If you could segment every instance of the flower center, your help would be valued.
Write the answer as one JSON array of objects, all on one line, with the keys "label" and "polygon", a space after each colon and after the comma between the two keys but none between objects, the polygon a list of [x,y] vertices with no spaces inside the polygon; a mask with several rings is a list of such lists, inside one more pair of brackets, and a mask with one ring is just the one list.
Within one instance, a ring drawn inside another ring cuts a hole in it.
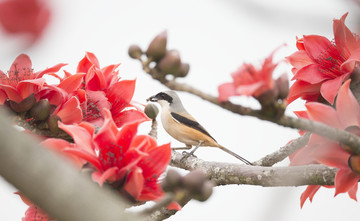
[{"label": "flower center", "polygon": [[350,53],[347,48],[343,47],[340,48],[333,43],[333,44],[329,45],[326,50],[321,53],[316,59],[316,63],[319,65],[318,68],[319,71],[332,78],[335,78],[344,74],[345,74],[340,68],[341,64],[349,58],[350,54]]},{"label": "flower center", "polygon": [[102,118],[102,116],[98,107],[98,105],[99,101],[95,101],[91,99],[87,94],[87,101],[81,104],[81,108],[83,113],[83,120],[89,122],[90,122],[99,118]]}]

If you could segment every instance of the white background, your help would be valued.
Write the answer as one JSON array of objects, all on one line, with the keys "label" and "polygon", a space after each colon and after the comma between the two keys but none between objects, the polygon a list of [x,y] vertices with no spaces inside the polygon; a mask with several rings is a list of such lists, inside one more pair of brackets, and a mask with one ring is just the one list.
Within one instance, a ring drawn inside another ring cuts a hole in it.
[{"label": "white background", "polygon": [[[111,0],[80,0],[76,1],[68,0],[57,1],[51,0],[50,5],[53,11],[53,18],[42,38],[33,47],[25,48],[22,39],[6,35],[0,30],[0,70],[7,71],[17,55],[23,52],[29,54],[36,71],[62,62],[70,64],[63,69],[74,73],[77,64],[83,57],[86,51],[94,52],[100,61],[101,66],[117,63],[122,63],[119,69],[122,77],[126,79],[138,79],[134,99],[144,103],[147,97],[167,89],[159,83],[154,81],[142,71],[138,62],[129,58],[127,54],[128,46],[135,43],[145,48],[155,35],[164,30],[168,30],[168,48],[179,49],[183,60],[190,63],[191,69],[187,78],[180,80],[216,96],[219,83],[231,81],[230,73],[234,71],[244,62],[259,64],[274,49],[286,42],[288,47],[281,49],[274,58],[278,61],[295,51],[295,37],[305,34],[320,34],[332,39],[332,18],[339,18],[346,12],[350,12],[346,23],[355,32],[359,26],[359,6],[355,1],[317,0],[295,0],[291,1],[271,0],[266,1],[206,0],[192,1],[188,0],[176,1],[156,0],[152,1],[140,0],[127,1]],[[304,208],[300,210],[300,196],[306,187],[268,188],[254,186],[232,185],[215,188],[213,196],[204,203],[193,201],[168,220],[193,220],[201,218],[205,220],[274,220],[281,221],[294,220],[343,220],[358,217],[360,205],[345,194],[333,198],[334,190],[322,188],[315,196],[313,203],[306,202]],[[276,150],[298,136],[297,131],[249,117],[239,116],[205,102],[194,96],[183,93],[179,93],[188,111],[223,145],[251,161],[257,160],[263,156]],[[0,177],[0,220],[21,220],[27,207],[13,192],[17,191]],[[199,149],[195,155],[205,160],[238,163],[236,159],[217,149],[204,147]],[[174,146],[180,146],[160,128],[158,143],[172,142]],[[247,106],[257,107],[256,102],[248,97],[235,100]],[[287,114],[292,115],[292,110],[303,109],[302,102],[296,102],[289,107]],[[290,70],[290,66],[282,65],[275,72],[276,76]],[[142,126],[141,131],[146,134],[150,124]],[[279,165],[288,165],[287,161]]]}]

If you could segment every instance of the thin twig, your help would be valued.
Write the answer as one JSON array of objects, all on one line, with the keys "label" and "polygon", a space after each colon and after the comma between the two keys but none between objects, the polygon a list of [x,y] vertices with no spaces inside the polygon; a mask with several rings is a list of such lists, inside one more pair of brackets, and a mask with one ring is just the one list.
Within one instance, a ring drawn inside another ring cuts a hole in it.
[{"label": "thin twig", "polygon": [[168,206],[174,199],[175,198],[175,194],[170,192],[167,192],[160,201],[156,202],[156,204],[151,207],[148,208],[143,210],[141,213],[144,215],[149,215],[163,208],[164,207]]},{"label": "thin twig", "polygon": [[[147,220],[150,221],[158,221],[166,219],[174,215],[179,211],[177,210],[170,210],[166,208],[163,208],[154,212],[150,215]],[[176,194],[176,202],[183,208],[192,198],[188,191],[183,191],[182,194]]]},{"label": "thin twig", "polygon": [[257,161],[253,162],[253,165],[260,166],[265,166],[270,167],[279,162],[280,162],[298,150],[303,147],[308,143],[311,133],[307,132],[302,136],[292,141],[288,144],[282,147],[278,150],[270,154],[269,154]]}]

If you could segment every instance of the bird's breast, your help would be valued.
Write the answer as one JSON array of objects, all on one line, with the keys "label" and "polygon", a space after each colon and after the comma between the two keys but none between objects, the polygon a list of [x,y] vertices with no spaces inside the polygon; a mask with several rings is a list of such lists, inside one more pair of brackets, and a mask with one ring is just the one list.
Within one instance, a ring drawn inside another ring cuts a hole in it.
[{"label": "bird's breast", "polygon": [[164,128],[168,134],[177,140],[185,144],[195,146],[199,145],[200,142],[202,142],[202,146],[218,146],[218,144],[212,139],[208,136],[201,132],[195,129],[185,125],[176,120],[171,116],[170,112],[163,112],[161,116],[162,123]]}]

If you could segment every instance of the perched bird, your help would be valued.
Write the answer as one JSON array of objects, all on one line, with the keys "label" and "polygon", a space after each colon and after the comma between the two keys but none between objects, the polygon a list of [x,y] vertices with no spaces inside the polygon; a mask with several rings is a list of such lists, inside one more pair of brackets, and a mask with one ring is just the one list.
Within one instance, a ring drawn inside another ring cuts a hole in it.
[{"label": "perched bird", "polygon": [[178,95],[173,91],[164,91],[166,92],[161,92],[147,99],[147,101],[158,102],[162,108],[161,118],[162,124],[167,133],[177,140],[185,144],[187,148],[173,148],[176,149],[191,149],[193,145],[195,148],[189,153],[192,154],[196,151],[198,147],[202,146],[217,147],[226,152],[237,158],[246,164],[252,165],[249,161],[217,143],[217,141],[206,131],[204,127],[199,124],[185,109]]}]

